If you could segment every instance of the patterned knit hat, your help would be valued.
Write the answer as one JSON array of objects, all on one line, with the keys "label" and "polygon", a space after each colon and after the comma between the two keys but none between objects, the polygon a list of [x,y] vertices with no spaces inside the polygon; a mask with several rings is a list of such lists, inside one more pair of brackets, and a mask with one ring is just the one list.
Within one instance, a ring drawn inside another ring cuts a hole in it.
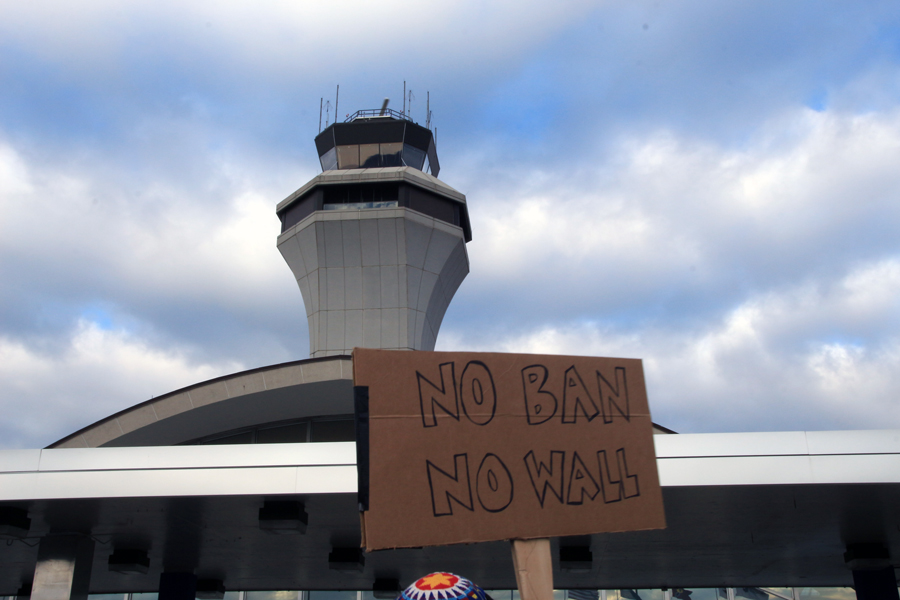
[{"label": "patterned knit hat", "polygon": [[490,596],[486,594],[484,590],[469,580],[454,574],[442,572],[435,572],[421,578],[404,590],[397,600],[490,600]]}]

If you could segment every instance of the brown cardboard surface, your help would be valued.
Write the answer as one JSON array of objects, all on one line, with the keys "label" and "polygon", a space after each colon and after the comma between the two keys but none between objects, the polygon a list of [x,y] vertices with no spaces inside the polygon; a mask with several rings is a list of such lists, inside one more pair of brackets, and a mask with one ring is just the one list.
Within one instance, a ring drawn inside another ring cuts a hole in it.
[{"label": "brown cardboard surface", "polygon": [[641,360],[544,355],[391,351],[356,348],[353,353],[354,385],[368,387],[368,510],[362,513],[363,541],[367,550],[511,539],[525,539],[666,527],[652,436],[652,427]]}]

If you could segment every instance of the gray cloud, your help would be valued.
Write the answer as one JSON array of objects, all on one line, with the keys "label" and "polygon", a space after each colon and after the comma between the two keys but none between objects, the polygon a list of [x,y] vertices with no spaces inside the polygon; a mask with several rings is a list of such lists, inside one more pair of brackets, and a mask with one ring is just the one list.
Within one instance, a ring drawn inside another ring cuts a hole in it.
[{"label": "gray cloud", "polygon": [[274,204],[314,175],[318,100],[341,83],[341,113],[374,105],[388,95],[398,107],[404,78],[415,92],[414,115],[424,122],[425,91],[431,90],[444,180],[469,196],[475,238],[469,248],[472,270],[447,315],[438,348],[639,356],[645,359],[654,415],[661,423],[686,431],[897,426],[895,365],[898,357],[898,211],[900,127],[897,42],[900,11],[893,3],[585,3],[523,8],[506,3],[433,4],[362,13],[351,3],[276,6],[265,12],[239,2],[123,4],[81,2],[77,11],[57,3],[0,7],[0,253],[0,430],[4,446],[41,446],[113,411],[208,377],[307,355],[307,331],[300,294],[275,248]]}]

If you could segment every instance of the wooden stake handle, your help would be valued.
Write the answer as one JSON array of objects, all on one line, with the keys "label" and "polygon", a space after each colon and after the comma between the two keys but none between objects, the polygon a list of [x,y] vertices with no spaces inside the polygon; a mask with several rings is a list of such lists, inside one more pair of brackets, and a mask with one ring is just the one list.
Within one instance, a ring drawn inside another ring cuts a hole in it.
[{"label": "wooden stake handle", "polygon": [[512,540],[512,554],[517,584],[520,594],[521,600],[553,600],[553,585],[552,562],[550,548],[550,540],[546,538],[527,540]]}]

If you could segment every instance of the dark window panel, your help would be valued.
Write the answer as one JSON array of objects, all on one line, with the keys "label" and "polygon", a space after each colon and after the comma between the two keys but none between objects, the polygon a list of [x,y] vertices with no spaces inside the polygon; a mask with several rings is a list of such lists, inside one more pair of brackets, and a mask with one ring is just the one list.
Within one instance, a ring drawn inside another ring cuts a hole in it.
[{"label": "dark window panel", "polygon": [[280,215],[282,223],[282,232],[292,227],[314,212],[320,204],[322,196],[322,189],[316,189],[287,207]]},{"label": "dark window panel", "polygon": [[239,433],[203,441],[199,444],[208,445],[217,445],[240,444],[250,444],[254,441],[253,436],[254,432],[252,430]]},{"label": "dark window panel", "polygon": [[432,139],[432,134],[430,130],[420,126],[412,124],[406,128],[404,142],[411,145],[423,151],[427,150]]},{"label": "dark window panel", "polygon": [[399,185],[395,183],[383,184],[347,185],[334,185],[324,188],[323,200],[324,204],[331,204],[397,201]]},{"label": "dark window panel", "polygon": [[411,190],[409,198],[409,208],[445,222],[459,226],[459,208],[452,203],[429,195],[416,190]]},{"label": "dark window panel", "polygon": [[361,168],[377,168],[382,166],[382,160],[378,143],[374,144],[361,144],[359,152],[359,163]]},{"label": "dark window panel", "polygon": [[318,155],[321,156],[330,149],[335,146],[334,135],[334,126],[330,126],[318,135],[315,139]]},{"label": "dark window panel", "polygon": [[314,421],[311,423],[310,442],[328,442],[355,441],[355,423],[353,419],[345,419],[341,420],[321,421]]},{"label": "dark window panel", "polygon": [[356,122],[335,124],[334,129],[334,141],[338,145],[402,142],[404,138],[405,121],[386,119],[385,121],[379,122],[362,123]]},{"label": "dark window panel", "polygon": [[433,137],[430,141],[427,152],[430,174],[435,177],[439,177],[440,167],[439,161]]},{"label": "dark window panel", "polygon": [[303,422],[277,427],[258,429],[256,443],[298,443],[307,442],[308,438],[308,423]]},{"label": "dark window panel", "polygon": [[403,151],[403,162],[407,166],[422,170],[425,157],[425,151],[414,147],[408,144],[404,144]]},{"label": "dark window panel", "polygon": [[380,152],[382,156],[383,166],[388,167],[397,167],[402,166],[402,161],[401,156],[403,143],[382,143],[380,146]]},{"label": "dark window panel", "polygon": [[359,145],[342,145],[337,147],[338,169],[346,169],[359,168]]},{"label": "dark window panel", "polygon": [[332,148],[320,156],[320,163],[323,171],[334,170],[338,168],[336,149]]}]

